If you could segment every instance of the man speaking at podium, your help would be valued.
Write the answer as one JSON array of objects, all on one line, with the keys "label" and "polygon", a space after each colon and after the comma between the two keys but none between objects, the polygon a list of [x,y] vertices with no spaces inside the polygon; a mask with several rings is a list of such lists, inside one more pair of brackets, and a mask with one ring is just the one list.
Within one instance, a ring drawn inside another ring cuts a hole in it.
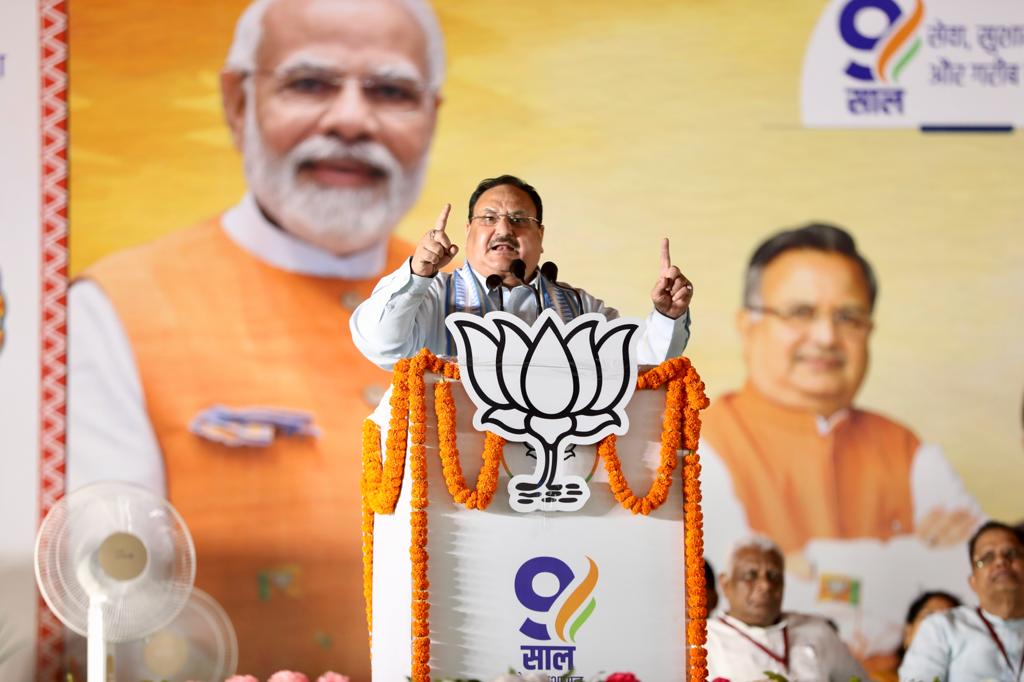
[{"label": "man speaking at podium", "polygon": [[237,148],[242,150],[249,193],[224,215],[96,263],[70,291],[68,489],[103,479],[134,481],[168,497],[190,526],[197,552],[196,585],[222,603],[238,633],[240,670],[264,678],[281,669],[301,670],[313,676],[333,668],[361,681],[370,679],[363,594],[358,457],[351,456],[366,405],[376,403],[389,378],[360,357],[347,332],[346,318],[381,276],[406,258],[409,247],[390,235],[419,194],[436,120],[444,67],[443,41],[437,21],[426,0],[256,0],[241,17],[221,78],[224,112]]},{"label": "man speaking at podium", "polygon": [[[353,340],[366,357],[383,368],[390,368],[399,359],[412,356],[425,347],[439,355],[454,355],[456,349],[445,328],[444,319],[453,312],[469,312],[481,315],[495,311],[509,312],[531,324],[545,309],[553,309],[565,323],[584,313],[600,313],[610,319],[619,318],[619,312],[583,290],[557,280],[557,268],[550,262],[539,268],[544,232],[542,199],[536,189],[515,176],[505,175],[481,181],[469,199],[466,233],[467,263],[451,273],[441,271],[459,251],[445,231],[451,205],[445,205],[434,228],[425,234],[410,257],[397,270],[380,280],[371,297],[359,306],[349,321]],[[656,364],[682,353],[689,338],[689,305],[694,291],[691,283],[671,261],[667,237],[661,244],[661,270],[650,296],[655,309],[648,315],[637,358],[641,364]]]}]

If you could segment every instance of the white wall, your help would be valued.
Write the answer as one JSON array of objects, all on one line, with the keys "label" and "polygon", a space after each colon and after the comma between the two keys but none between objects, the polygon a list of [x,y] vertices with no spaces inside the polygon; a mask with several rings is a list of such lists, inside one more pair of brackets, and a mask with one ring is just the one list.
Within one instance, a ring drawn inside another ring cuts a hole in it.
[{"label": "white wall", "polygon": [[4,346],[0,349],[0,679],[13,682],[32,679],[35,658],[33,641],[36,629],[36,596],[32,560],[37,514],[39,444],[40,212],[39,71],[38,10],[36,0],[5,0],[0,3],[0,163],[0,287],[6,302]]}]

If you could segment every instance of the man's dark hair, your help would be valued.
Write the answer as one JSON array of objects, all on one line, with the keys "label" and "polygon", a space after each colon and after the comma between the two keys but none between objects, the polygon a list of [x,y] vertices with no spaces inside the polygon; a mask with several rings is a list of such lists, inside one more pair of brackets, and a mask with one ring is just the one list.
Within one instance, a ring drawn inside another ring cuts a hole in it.
[{"label": "man's dark hair", "polygon": [[706,596],[707,610],[708,616],[718,606],[719,597],[716,586],[716,581],[714,569],[710,562],[705,557],[704,562],[704,573],[706,584]]},{"label": "man's dark hair", "polygon": [[472,220],[475,205],[482,194],[491,188],[504,185],[510,185],[523,191],[529,196],[536,209],[536,217],[539,223],[543,222],[543,210],[541,197],[534,187],[514,175],[504,174],[497,177],[484,179],[478,185],[470,197],[468,207],[468,215],[467,219]]},{"label": "man's dark hair", "polygon": [[857,250],[854,238],[845,230],[836,226],[820,223],[812,223],[798,228],[782,231],[772,236],[758,246],[750,259],[746,274],[742,305],[747,308],[756,308],[762,305],[761,294],[761,285],[763,273],[768,264],[787,251],[806,249],[842,255],[853,261],[860,267],[868,288],[870,305],[873,311],[878,292],[878,286],[873,269],[868,262]]},{"label": "man's dark hair", "polygon": [[1018,529],[1005,523],[994,520],[989,520],[979,527],[971,537],[968,543],[968,553],[973,571],[975,558],[974,553],[976,545],[980,537],[985,533],[991,530],[1002,530],[1014,536],[1020,545],[1024,545],[1024,534]]}]

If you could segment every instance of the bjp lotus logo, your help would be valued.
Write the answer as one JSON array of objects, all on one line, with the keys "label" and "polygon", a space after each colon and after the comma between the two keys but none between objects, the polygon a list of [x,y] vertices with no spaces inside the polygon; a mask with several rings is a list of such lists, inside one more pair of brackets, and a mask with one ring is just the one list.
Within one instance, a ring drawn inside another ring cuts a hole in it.
[{"label": "bjp lotus logo", "polygon": [[583,477],[563,474],[558,467],[575,444],[592,444],[610,434],[624,435],[629,429],[625,409],[635,389],[637,377],[636,349],[639,323],[622,319],[609,321],[599,314],[585,314],[566,324],[551,310],[547,310],[531,325],[510,314],[496,311],[483,318],[467,313],[453,313],[445,321],[457,345],[459,368],[468,395],[477,408],[472,422],[478,430],[489,430],[511,441],[527,443],[538,455],[534,473],[513,476],[509,484],[510,504],[515,511],[575,511],[582,508],[591,493]]}]

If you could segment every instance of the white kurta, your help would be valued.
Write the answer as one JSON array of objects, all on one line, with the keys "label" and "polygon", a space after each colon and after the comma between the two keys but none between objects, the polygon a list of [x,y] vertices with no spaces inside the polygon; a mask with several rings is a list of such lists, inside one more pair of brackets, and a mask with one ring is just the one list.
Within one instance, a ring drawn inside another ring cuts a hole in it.
[{"label": "white kurta", "polygon": [[[540,277],[535,277],[529,285],[522,285],[509,289],[502,286],[489,292],[482,277],[467,265],[459,269],[456,274],[442,272],[433,277],[423,277],[413,274],[408,261],[379,282],[371,296],[359,306],[349,321],[354,343],[366,357],[379,366],[389,370],[399,359],[412,356],[424,347],[439,355],[453,355],[444,321],[447,313],[446,293],[453,277],[463,277],[469,291],[482,292],[483,301],[474,301],[478,310],[504,310],[530,323],[540,315],[537,292]],[[658,364],[683,352],[689,339],[689,312],[676,319],[669,318],[653,310],[648,316],[638,348],[638,363],[643,364]],[[618,311],[581,289],[574,289],[582,306],[581,313],[599,313],[610,319],[619,318]]]},{"label": "white kurta", "polygon": [[[853,676],[867,681],[867,675],[825,619],[805,614],[786,613],[778,624],[767,627],[750,626],[735,618],[725,615],[709,619],[706,649],[708,657],[708,680],[721,677],[733,682],[748,682],[767,679],[766,671],[783,675],[791,682],[848,682]],[[788,634],[788,667],[749,640],[753,640],[780,657],[785,658],[784,629]]]},{"label": "white kurta", "polygon": [[[138,483],[166,497],[166,483],[161,452],[148,417],[143,391],[129,340],[112,304],[99,286],[87,278],[74,283],[68,293],[68,439],[66,479],[68,492],[94,481],[114,479]],[[223,228],[234,243],[271,267],[312,276],[366,279],[384,270],[387,252],[387,241],[351,256],[337,256],[310,245],[269,222],[261,212],[251,195],[246,195],[239,204],[228,210],[222,218]]]},{"label": "white kurta", "polygon": [[1005,659],[996,642],[973,606],[962,606],[945,612],[932,614],[923,621],[899,669],[899,678],[902,682],[938,680],[942,682],[989,680],[996,682],[1016,682],[1022,678],[1020,669],[1024,648],[1024,619],[1005,620],[987,612],[983,614],[995,632],[1009,660]]}]

